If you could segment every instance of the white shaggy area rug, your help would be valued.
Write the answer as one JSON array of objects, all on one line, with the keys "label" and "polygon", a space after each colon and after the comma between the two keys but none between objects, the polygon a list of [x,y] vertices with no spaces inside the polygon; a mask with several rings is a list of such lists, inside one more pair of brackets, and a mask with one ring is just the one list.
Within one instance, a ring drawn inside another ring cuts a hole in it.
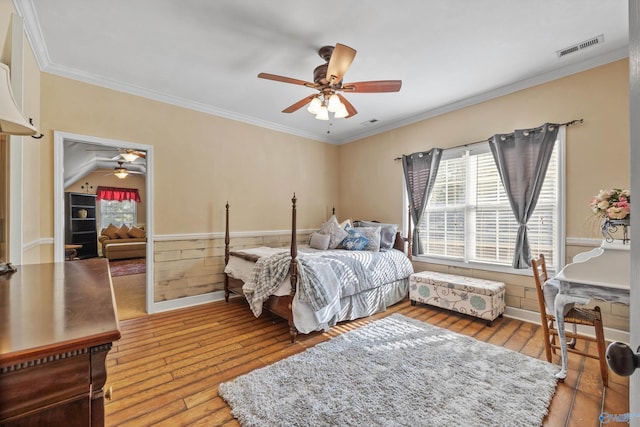
[{"label": "white shaggy area rug", "polygon": [[251,372],[219,386],[219,393],[231,406],[233,415],[244,426],[518,426],[540,426],[555,392],[557,367],[544,361],[486,343],[398,314],[393,314],[266,367]]}]

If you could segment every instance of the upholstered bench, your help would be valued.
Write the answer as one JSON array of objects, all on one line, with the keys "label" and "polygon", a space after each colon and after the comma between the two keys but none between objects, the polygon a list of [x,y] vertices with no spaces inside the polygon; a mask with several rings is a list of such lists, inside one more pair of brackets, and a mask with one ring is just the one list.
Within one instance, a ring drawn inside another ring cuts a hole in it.
[{"label": "upholstered bench", "polygon": [[427,271],[415,273],[410,276],[409,295],[412,306],[418,302],[428,304],[470,315],[487,320],[487,324],[491,326],[493,320],[504,313],[505,307],[505,283],[437,272]]}]

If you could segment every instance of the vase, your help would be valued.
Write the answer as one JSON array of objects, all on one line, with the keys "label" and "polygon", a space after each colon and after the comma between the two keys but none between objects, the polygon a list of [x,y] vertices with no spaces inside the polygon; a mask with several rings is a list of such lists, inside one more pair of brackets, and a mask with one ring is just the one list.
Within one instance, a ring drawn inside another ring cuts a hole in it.
[{"label": "vase", "polygon": [[80,209],[78,212],[78,217],[81,218],[87,218],[87,215],[88,213],[86,209]]}]

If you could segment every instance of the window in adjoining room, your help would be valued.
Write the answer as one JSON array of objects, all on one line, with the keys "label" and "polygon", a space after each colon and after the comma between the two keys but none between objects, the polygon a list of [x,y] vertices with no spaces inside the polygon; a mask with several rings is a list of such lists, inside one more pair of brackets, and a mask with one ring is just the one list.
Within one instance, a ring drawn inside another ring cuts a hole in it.
[{"label": "window in adjoining room", "polygon": [[116,201],[118,200],[100,200],[100,227],[105,228],[110,224],[120,227],[123,223],[129,226],[133,226],[137,225],[136,220],[136,209],[137,203],[132,200]]},{"label": "window in adjoining room", "polygon": [[[518,224],[512,211],[488,143],[484,142],[460,148],[444,150],[439,166],[434,186],[419,225],[418,254],[418,260],[494,270],[510,270],[512,264]],[[551,270],[556,272],[561,251],[560,245],[563,241],[562,232],[563,192],[560,183],[564,182],[560,173],[561,155],[564,151],[564,132],[560,132],[557,139],[538,201],[534,212],[528,223],[528,236],[531,255],[543,253]]]},{"label": "window in adjoining room", "polygon": [[96,191],[97,200],[100,201],[100,224],[101,228],[105,228],[112,224],[119,227],[124,224],[131,226],[137,225],[137,217],[136,212],[137,204],[141,201],[138,190],[133,188],[105,187],[99,186]]}]

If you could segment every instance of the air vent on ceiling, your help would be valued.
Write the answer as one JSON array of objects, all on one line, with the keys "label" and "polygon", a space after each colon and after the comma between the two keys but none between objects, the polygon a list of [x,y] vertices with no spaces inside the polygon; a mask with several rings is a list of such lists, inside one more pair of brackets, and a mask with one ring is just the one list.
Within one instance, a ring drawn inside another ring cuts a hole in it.
[{"label": "air vent on ceiling", "polygon": [[563,57],[572,53],[600,44],[604,42],[604,35],[602,34],[592,38],[576,44],[560,50],[557,50],[556,52],[559,58]]}]

